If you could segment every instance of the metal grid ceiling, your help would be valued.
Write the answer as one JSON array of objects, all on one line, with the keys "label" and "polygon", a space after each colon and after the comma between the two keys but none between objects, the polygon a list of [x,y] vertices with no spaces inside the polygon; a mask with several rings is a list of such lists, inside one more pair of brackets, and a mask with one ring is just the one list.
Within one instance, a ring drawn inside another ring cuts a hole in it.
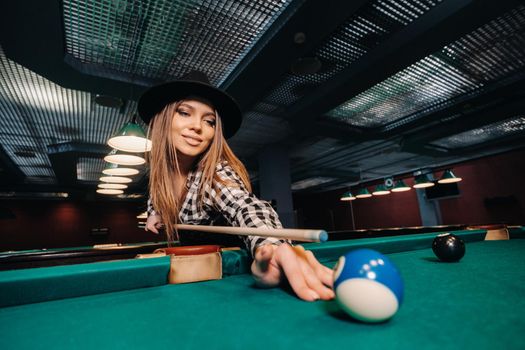
[{"label": "metal grid ceiling", "polygon": [[[389,35],[398,31],[428,11],[441,2],[441,0],[409,0],[376,0],[366,5],[341,25],[328,40],[313,52],[312,56],[317,57],[322,61],[323,68],[318,73],[301,75],[289,73],[285,74],[275,88],[258,103],[248,114],[267,114],[278,115],[307,94],[313,91],[324,82],[334,77],[353,62],[388,38]],[[252,137],[252,133],[247,130],[243,126],[231,141],[233,147],[238,147],[240,152],[245,156],[257,152],[260,147],[254,146],[246,147],[247,141]],[[272,119],[260,118],[258,122],[260,126],[268,123],[266,129],[276,126]],[[288,132],[282,132],[281,137],[287,136]]]},{"label": "metal grid ceiling", "polygon": [[99,1],[63,0],[63,8],[66,48],[67,53],[82,63],[97,66],[100,75],[106,76],[112,72],[124,73],[121,77],[137,75],[153,79],[167,80],[177,78],[194,69],[207,73],[212,83],[220,85],[292,0],[234,0],[224,1],[208,0],[176,1],[167,0],[133,1],[127,0]]},{"label": "metal grid ceiling", "polygon": [[317,176],[319,177],[314,177],[292,183],[291,188],[294,191],[296,191],[316,186],[324,184],[338,180],[338,178],[333,177],[329,177]]},{"label": "metal grid ceiling", "polygon": [[235,149],[235,153],[240,157],[247,157],[256,153],[263,145],[274,143],[279,141],[291,133],[291,129],[288,123],[280,118],[260,113],[250,112],[244,115],[242,126],[232,139],[227,142]]},{"label": "metal grid ceiling", "polygon": [[520,133],[525,132],[525,116],[518,116],[520,117],[515,117],[502,121],[471,130],[455,135],[438,140],[431,144],[449,149],[455,149],[475,145]]},{"label": "metal grid ceiling", "polygon": [[[398,121],[403,118],[405,123],[416,119],[425,113],[452,103],[451,99],[476,91],[521,70],[525,67],[525,5],[521,6],[479,28],[473,32],[446,46],[438,52],[421,60],[339,106],[328,113],[329,119],[345,122],[355,126],[370,128],[382,126]],[[397,127],[399,123],[390,127]]]},{"label": "metal grid ceiling", "polygon": [[280,82],[264,100],[268,103],[279,106],[290,106],[326,81],[332,78],[359,58],[384,41],[392,34],[398,31],[426,13],[442,1],[440,0],[376,0],[366,5],[336,29],[333,35],[312,53],[313,57],[319,58],[323,66],[318,73],[300,75],[289,73],[282,77]]},{"label": "metal grid ceiling", "polygon": [[98,144],[105,144],[108,138],[129,119],[136,108],[136,102],[127,103],[123,113],[118,109],[102,107],[93,103],[93,97],[90,93],[63,88],[8,59],[0,48],[0,106],[2,145],[5,151],[17,166],[24,172],[29,182],[55,184],[56,180],[47,152],[47,145],[70,141]]},{"label": "metal grid ceiling", "polygon": [[[303,161],[309,161],[314,154],[317,157],[321,158],[334,152],[340,149],[342,144],[340,140],[331,138],[325,138],[321,139],[312,141],[304,142],[300,144],[293,148],[290,152],[290,158],[292,162],[297,163]],[[349,148],[352,146],[346,143],[344,147]]]},{"label": "metal grid ceiling", "polygon": [[98,158],[94,158],[80,157],[77,163],[77,179],[81,181],[94,182],[99,181],[100,176],[103,176],[102,172],[107,164],[103,159]]}]

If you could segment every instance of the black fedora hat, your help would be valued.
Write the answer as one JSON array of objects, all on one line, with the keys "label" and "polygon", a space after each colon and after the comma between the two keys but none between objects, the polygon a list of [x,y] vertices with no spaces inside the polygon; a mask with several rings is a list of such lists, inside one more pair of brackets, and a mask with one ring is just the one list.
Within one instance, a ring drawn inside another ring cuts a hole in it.
[{"label": "black fedora hat", "polygon": [[229,95],[223,91],[211,85],[208,78],[204,73],[196,71],[192,71],[178,80],[151,87],[140,96],[137,108],[139,115],[147,125],[155,115],[163,110],[166,105],[173,102],[190,97],[200,97],[211,102],[219,114],[223,125],[223,133],[226,138],[233,136],[240,126],[242,121],[242,114],[235,100]]}]

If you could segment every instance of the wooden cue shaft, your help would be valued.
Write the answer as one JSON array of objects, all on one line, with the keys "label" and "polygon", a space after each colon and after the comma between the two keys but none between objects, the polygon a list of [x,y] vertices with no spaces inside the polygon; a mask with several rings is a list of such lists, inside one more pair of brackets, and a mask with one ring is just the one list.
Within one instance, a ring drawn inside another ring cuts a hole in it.
[{"label": "wooden cue shaft", "polygon": [[205,232],[247,236],[248,235],[267,237],[271,237],[308,242],[325,242],[328,238],[327,232],[323,230],[303,229],[278,229],[266,228],[240,227],[218,226],[192,225],[182,224],[178,224],[177,228],[181,230],[187,230]]}]

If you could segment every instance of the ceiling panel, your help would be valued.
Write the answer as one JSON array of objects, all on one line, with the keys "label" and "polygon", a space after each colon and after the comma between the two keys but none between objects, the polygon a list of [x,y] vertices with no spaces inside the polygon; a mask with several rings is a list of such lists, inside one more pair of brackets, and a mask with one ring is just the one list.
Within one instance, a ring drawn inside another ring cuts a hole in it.
[{"label": "ceiling panel", "polygon": [[431,144],[448,149],[456,149],[475,145],[490,141],[497,140],[506,137],[522,134],[525,136],[525,116],[520,116],[516,117],[510,118],[500,122],[494,123],[478,128],[477,128],[438,140]]},{"label": "ceiling panel", "polygon": [[253,0],[233,1],[198,0],[186,1],[179,0],[135,1],[102,1],[64,0],[63,4],[66,50],[69,55],[83,65],[89,65],[93,74],[127,80],[134,76],[146,77],[155,80],[170,80],[196,69],[207,73],[213,83],[220,85],[264,33],[286,8],[292,0]]},{"label": "ceiling panel", "polygon": [[4,150],[13,162],[18,165],[26,176],[29,183],[33,182],[55,184],[56,180],[48,154],[48,146],[71,141],[90,144],[105,144],[108,138],[124,124],[136,110],[136,102],[130,102],[122,109],[103,107],[95,104],[91,93],[63,88],[16,63],[6,57],[0,46],[0,78],[3,82],[0,86],[0,112],[2,120],[0,124],[0,133]]},{"label": "ceiling panel", "polygon": [[[412,22],[429,11],[442,1],[436,0],[378,0],[371,1],[341,24],[320,46],[314,49],[308,57],[309,61],[302,60],[293,65],[291,71],[283,75],[263,100],[268,103],[284,106],[291,106],[304,96],[318,88],[325,82],[333,78],[344,69],[378,45],[387,40],[389,36],[405,27]],[[316,61],[319,68],[315,71]]]},{"label": "ceiling panel", "polygon": [[[327,119],[344,122],[357,127],[374,128],[400,121],[408,122],[416,119],[424,113],[440,108],[452,103],[455,98],[476,92],[490,84],[497,82],[525,68],[525,5],[522,5],[482,26],[471,33],[457,40],[435,53],[419,61],[354,97],[328,112]],[[399,122],[391,126],[398,127]]]}]

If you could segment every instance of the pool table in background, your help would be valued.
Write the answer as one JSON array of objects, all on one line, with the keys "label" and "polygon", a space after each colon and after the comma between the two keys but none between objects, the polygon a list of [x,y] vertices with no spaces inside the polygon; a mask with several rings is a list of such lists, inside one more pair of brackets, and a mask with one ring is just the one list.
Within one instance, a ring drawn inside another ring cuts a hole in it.
[{"label": "pool table in background", "polygon": [[150,242],[144,243],[121,244],[117,243],[113,244],[103,244],[91,246],[64,248],[36,249],[21,251],[12,251],[0,252],[0,271],[25,268],[53,266],[95,262],[112,260],[131,259],[140,254],[152,253],[155,249],[166,247],[166,242]]},{"label": "pool table in background", "polygon": [[406,227],[377,228],[350,230],[346,230],[328,231],[329,236],[331,241],[338,240],[381,237],[414,234],[419,233],[442,232],[453,232],[467,229],[470,225],[463,224],[458,225],[448,225],[428,226]]},{"label": "pool table in background", "polygon": [[332,267],[339,256],[350,250],[362,247],[372,248],[387,254],[400,270],[405,283],[405,298],[398,313],[388,322],[377,324],[364,324],[353,320],[342,312],[335,301],[310,303],[299,300],[286,288],[256,289],[248,272],[247,256],[244,251],[224,252],[225,276],[221,280],[175,285],[166,284],[170,258],[137,259],[7,271],[0,272],[0,349],[102,349],[161,348],[184,349],[330,349],[334,348],[399,349],[525,349],[525,283],[525,230],[520,227],[510,228],[510,240],[484,241],[487,230],[467,230],[454,232],[466,241],[466,255],[459,263],[440,263],[430,249],[435,233],[335,241],[321,244],[304,244],[325,264]]},{"label": "pool table in background", "polygon": [[[65,265],[123,259],[132,259],[138,254],[152,253],[155,249],[166,247],[166,242],[143,242],[141,243],[125,243],[101,244],[90,246],[63,248],[57,248],[37,249],[21,251],[10,251],[0,252],[0,271],[25,268]],[[377,229],[334,231],[328,232],[331,241],[340,240],[380,237],[445,231],[452,232],[465,229],[467,225],[444,225],[428,227],[409,227]],[[213,235],[196,232],[181,231],[181,245],[217,244],[230,247],[243,245],[242,241],[230,235]]]}]

